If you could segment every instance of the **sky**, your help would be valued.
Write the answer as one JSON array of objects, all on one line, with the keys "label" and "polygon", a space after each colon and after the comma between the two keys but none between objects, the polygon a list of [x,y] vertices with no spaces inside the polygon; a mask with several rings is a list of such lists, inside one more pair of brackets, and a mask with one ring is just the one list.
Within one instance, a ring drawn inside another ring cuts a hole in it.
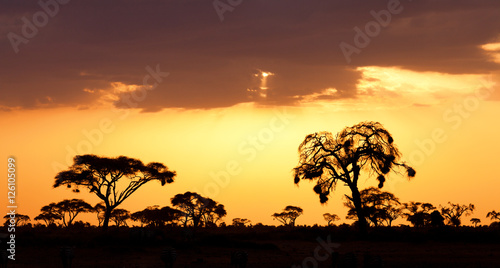
[{"label": "sky", "polygon": [[[336,213],[347,223],[343,196],[349,192],[340,184],[326,205],[321,205],[309,182],[293,183],[292,170],[298,163],[298,146],[307,134],[322,131],[336,132],[363,121],[377,121],[390,131],[405,160],[417,170],[417,176],[410,181],[397,174],[392,174],[383,189],[394,193],[402,202],[417,201],[445,205],[449,202],[465,204],[473,203],[477,208],[473,215],[489,225],[486,212],[500,209],[498,193],[500,168],[497,163],[500,144],[495,142],[500,133],[497,116],[500,112],[500,37],[499,2],[494,0],[462,1],[442,0],[402,1],[390,0],[378,1],[218,0],[212,1],[190,0],[130,0],[96,1],[43,0],[38,1],[0,1],[0,122],[1,174],[7,174],[7,158],[15,157],[17,174],[16,197],[19,212],[35,218],[42,206],[69,198],[82,198],[93,205],[100,200],[88,193],[76,194],[67,189],[52,189],[56,173],[71,166],[74,155],[90,153],[110,157],[123,155],[147,162],[160,162],[177,172],[175,182],[162,187],[156,181],[145,185],[123,203],[122,207],[134,212],[152,205],[168,206],[174,194],[194,191],[224,204],[228,213],[226,223],[237,217],[250,219],[252,223],[277,224],[270,215],[289,205],[301,206],[305,211],[296,224],[325,224],[322,213]],[[365,175],[358,185],[360,189],[376,185],[376,178]],[[94,220],[90,215],[81,219]]]}]

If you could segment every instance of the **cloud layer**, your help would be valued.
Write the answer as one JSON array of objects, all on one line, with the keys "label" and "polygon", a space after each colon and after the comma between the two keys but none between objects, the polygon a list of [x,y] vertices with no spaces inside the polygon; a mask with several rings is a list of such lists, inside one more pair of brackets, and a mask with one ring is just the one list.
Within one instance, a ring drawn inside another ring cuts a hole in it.
[{"label": "cloud layer", "polygon": [[[224,13],[222,22],[211,1],[191,0],[174,0],[166,1],[146,0],[84,1],[42,0],[48,9],[33,1],[2,2],[0,36],[0,106],[4,109],[16,108],[27,109],[63,106],[86,108],[94,106],[113,90],[111,83],[118,82],[128,85],[143,86],[145,77],[152,74],[145,68],[159,67],[161,71],[170,73],[155,87],[147,91],[147,97],[136,102],[136,108],[153,111],[169,108],[204,109],[229,106],[250,101],[273,105],[294,104],[312,96],[331,99],[340,98],[355,98],[358,93],[356,86],[362,75],[357,66],[394,66],[415,71],[427,71],[456,74],[485,74],[498,71],[499,66],[488,53],[481,49],[481,45],[498,41],[500,25],[498,18],[500,2],[495,0],[464,1],[393,1],[353,1],[245,0]],[[275,73],[269,78],[266,98],[255,98],[248,90],[256,86],[254,75],[261,70]],[[366,32],[366,25],[374,33],[365,47],[356,46],[354,27]],[[370,28],[376,20],[373,14],[387,14],[388,4],[398,8],[399,12],[386,17],[380,16],[388,24]],[[357,48],[357,53],[351,54],[349,64],[339,45],[343,42]],[[26,20],[36,26],[36,33],[28,32]],[[117,98],[123,97],[130,92],[114,92]],[[122,99],[114,105],[128,107]],[[335,89],[335,94],[324,94],[327,89]],[[45,12],[46,22],[40,12]]]}]

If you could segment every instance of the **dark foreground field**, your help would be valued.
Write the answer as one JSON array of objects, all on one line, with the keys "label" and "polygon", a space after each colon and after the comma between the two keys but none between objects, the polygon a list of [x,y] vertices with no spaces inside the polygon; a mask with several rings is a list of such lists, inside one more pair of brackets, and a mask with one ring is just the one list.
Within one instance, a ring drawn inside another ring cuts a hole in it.
[{"label": "dark foreground field", "polygon": [[426,229],[400,228],[372,230],[367,238],[361,240],[351,228],[329,227],[297,227],[293,229],[265,227],[237,229],[231,227],[199,231],[191,236],[180,228],[150,229],[130,228],[110,229],[106,235],[94,228],[69,229],[28,228],[16,231],[16,261],[10,261],[7,267],[63,267],[59,254],[60,246],[73,246],[75,251],[72,268],[85,267],[133,268],[146,267],[164,267],[160,258],[161,250],[169,245],[176,248],[178,256],[174,267],[230,267],[230,253],[235,250],[244,250],[248,252],[248,268],[283,267],[331,267],[331,257],[325,254],[332,249],[340,253],[341,258],[347,254],[354,255],[358,258],[359,267],[363,267],[363,258],[368,255],[383,259],[384,267],[500,267],[500,231],[486,228],[460,228]]}]

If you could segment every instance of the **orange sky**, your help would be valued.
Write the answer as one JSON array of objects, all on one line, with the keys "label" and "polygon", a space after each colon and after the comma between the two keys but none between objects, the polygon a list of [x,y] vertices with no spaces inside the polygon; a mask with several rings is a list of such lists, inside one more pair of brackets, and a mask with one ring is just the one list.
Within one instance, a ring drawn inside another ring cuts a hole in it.
[{"label": "orange sky", "polygon": [[[100,200],[84,191],[77,195],[66,189],[52,189],[55,174],[71,165],[73,155],[89,153],[111,157],[123,155],[147,162],[162,162],[178,174],[174,183],[163,187],[154,182],[144,186],[121,205],[133,212],[151,205],[168,205],[175,194],[193,190],[224,204],[228,212],[226,223],[237,217],[250,219],[253,223],[278,224],[269,216],[289,205],[301,206],[305,211],[296,224],[325,224],[322,213],[336,213],[345,221],[346,210],[342,204],[346,188],[340,184],[326,205],[321,205],[311,183],[293,184],[292,171],[298,161],[297,148],[307,134],[319,131],[337,132],[362,121],[379,121],[391,132],[405,159],[417,169],[417,176],[410,182],[394,173],[383,189],[394,193],[402,202],[419,201],[444,205],[448,202],[476,204],[474,216],[489,224],[485,217],[487,211],[500,210],[498,193],[500,168],[497,155],[500,150],[498,119],[500,112],[500,38],[499,1],[407,1],[363,0],[355,2],[341,1],[248,1],[222,16],[208,1],[116,1],[89,0],[64,4],[43,26],[38,23],[36,34],[27,38],[24,24],[44,9],[35,1],[17,1],[0,9],[0,97],[0,122],[1,174],[7,174],[7,157],[15,157],[18,171],[17,200],[20,213],[35,217],[42,206],[69,198],[82,198],[93,205]],[[373,177],[360,180],[360,189],[376,184]],[[354,49],[346,55],[345,44]],[[387,4],[399,2],[396,10]],[[80,218],[94,221],[93,215]],[[230,178],[217,184],[217,178]]]},{"label": "orange sky", "polygon": [[[10,154],[16,158],[18,167],[18,198],[19,212],[35,217],[43,205],[67,198],[82,198],[94,205],[100,200],[87,193],[75,194],[66,189],[52,189],[57,167],[69,165],[66,161],[77,153],[90,153],[108,156],[124,155],[141,159],[145,162],[156,161],[164,163],[178,174],[174,183],[163,187],[154,182],[144,186],[121,206],[134,212],[150,205],[169,205],[170,198],[179,192],[194,191],[224,204],[228,212],[226,223],[235,217],[250,218],[253,223],[276,224],[269,215],[289,205],[303,206],[305,213],[298,219],[297,224],[324,224],[322,213],[337,213],[344,219],[346,211],[342,204],[346,188],[340,184],[327,205],[320,205],[318,197],[312,190],[313,183],[301,182],[298,188],[293,183],[291,170],[298,162],[297,147],[308,133],[325,130],[335,132],[363,120],[380,121],[392,134],[403,155],[417,170],[417,177],[410,182],[394,173],[383,189],[395,193],[403,202],[420,201],[443,205],[449,202],[474,203],[477,209],[474,215],[486,223],[485,214],[495,208],[499,201],[496,191],[500,185],[496,174],[500,174],[496,154],[500,149],[498,143],[493,142],[500,134],[500,130],[495,123],[500,110],[498,102],[476,97],[475,92],[491,95],[497,86],[487,77],[454,76],[453,79],[462,79],[462,83],[451,82],[450,86],[476,88],[470,92],[457,88],[442,89],[441,78],[425,82],[430,92],[416,92],[382,99],[367,95],[354,100],[305,103],[294,107],[258,107],[251,103],[237,105],[232,107],[206,110],[166,110],[155,113],[125,112],[104,107],[92,110],[77,110],[70,108],[38,109],[2,113],[0,123],[10,129],[2,133],[2,153],[5,160]],[[398,83],[404,74],[382,68],[378,70],[393,78],[380,79],[387,88]],[[360,181],[360,189],[376,184],[373,177]],[[406,105],[417,98],[429,101],[429,105]],[[450,98],[444,100],[433,98],[434,94],[449,94]],[[464,104],[463,114],[454,106]],[[83,219],[93,220],[93,215]],[[418,88],[418,80],[412,84]],[[453,95],[447,92],[455,89]],[[402,89],[394,88],[396,93]]]}]

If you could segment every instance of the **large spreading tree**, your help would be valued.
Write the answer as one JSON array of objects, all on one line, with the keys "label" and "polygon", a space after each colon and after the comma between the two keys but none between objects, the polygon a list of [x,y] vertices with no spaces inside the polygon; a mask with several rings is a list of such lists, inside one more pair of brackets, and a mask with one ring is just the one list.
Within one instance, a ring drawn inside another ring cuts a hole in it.
[{"label": "large spreading tree", "polygon": [[395,145],[392,135],[378,122],[362,122],[351,127],[347,127],[334,136],[331,132],[319,132],[307,135],[299,147],[299,164],[294,169],[294,181],[297,185],[301,180],[314,180],[316,184],[313,189],[319,196],[321,204],[327,202],[330,193],[339,181],[348,186],[352,194],[352,199],[359,221],[360,232],[365,233],[367,229],[367,222],[358,188],[358,182],[362,170],[376,175],[379,188],[382,188],[389,172],[404,168],[409,178],[415,177],[415,170],[400,160],[401,154]]},{"label": "large spreading tree", "polygon": [[105,207],[104,220],[102,225],[104,230],[107,229],[110,217],[113,210],[144,184],[156,180],[160,182],[162,186],[168,183],[172,183],[176,173],[168,169],[164,164],[156,162],[145,164],[140,160],[122,156],[114,158],[95,156],[97,155],[77,155],[74,159],[74,164],[67,170],[58,173],[55,178],[54,188],[61,186],[66,186],[73,189],[73,191],[78,192],[80,187],[86,188],[93,193],[104,202]]}]

